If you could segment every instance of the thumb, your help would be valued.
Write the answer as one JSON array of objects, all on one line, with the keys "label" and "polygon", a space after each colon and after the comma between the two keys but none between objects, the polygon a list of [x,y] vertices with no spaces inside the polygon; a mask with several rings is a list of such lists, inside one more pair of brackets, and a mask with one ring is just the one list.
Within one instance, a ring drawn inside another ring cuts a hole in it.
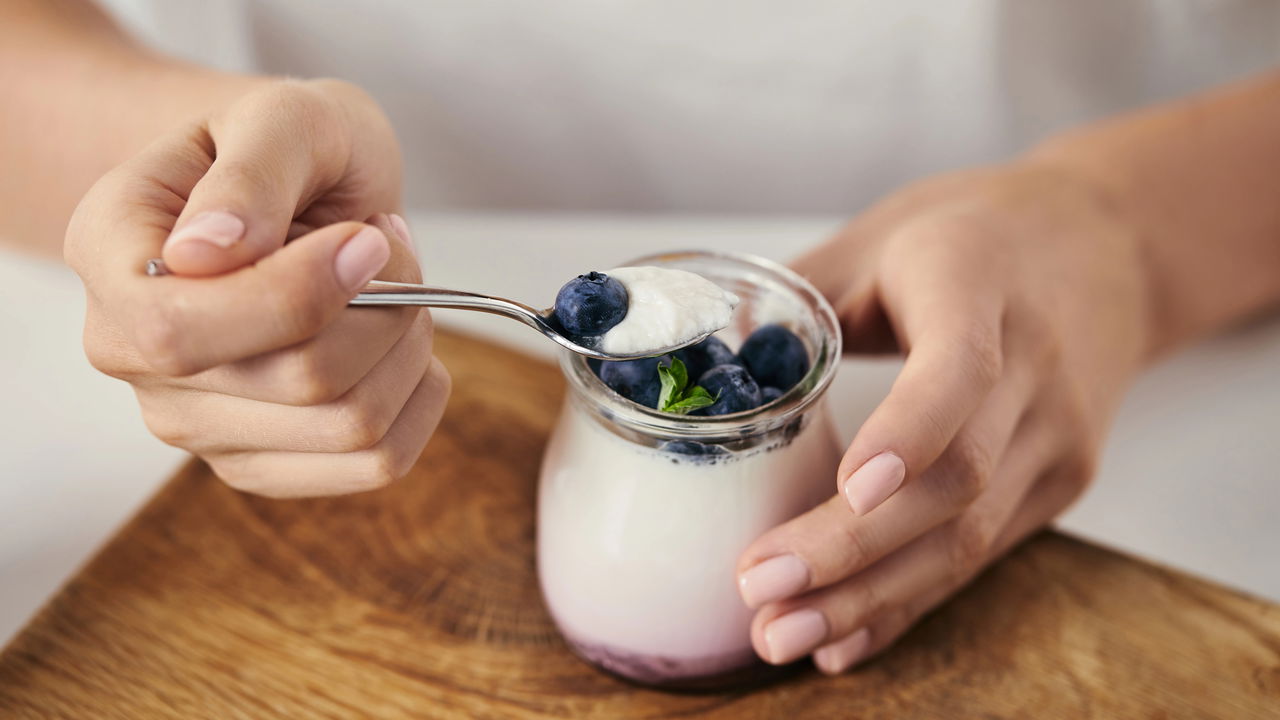
[{"label": "thumb", "polygon": [[208,154],[215,159],[193,189],[162,250],[165,263],[175,274],[196,276],[220,274],[252,263],[283,247],[296,214],[318,189],[337,180],[342,164],[336,156],[342,154],[343,143],[334,142],[332,124],[324,119],[331,112],[319,98],[310,102],[278,97],[279,92],[310,94],[301,86],[266,95],[249,97],[208,126]]}]

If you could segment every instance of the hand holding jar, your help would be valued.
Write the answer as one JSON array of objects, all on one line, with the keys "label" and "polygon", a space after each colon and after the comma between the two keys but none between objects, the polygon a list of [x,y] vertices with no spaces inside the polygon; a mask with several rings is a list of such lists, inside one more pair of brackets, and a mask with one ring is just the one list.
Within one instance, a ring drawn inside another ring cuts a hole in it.
[{"label": "hand holding jar", "polygon": [[986,565],[1061,512],[1085,488],[1116,404],[1143,360],[1146,340],[1144,279],[1135,238],[1090,189],[1057,171],[1028,166],[956,174],[919,184],[878,205],[793,265],[830,299],[840,317],[847,352],[905,351],[907,362],[889,393],[860,429],[841,460],[834,498],[756,539],[740,560],[738,585],[746,603],[757,610],[752,627],[753,647],[769,663],[786,663],[811,653],[820,670],[838,673],[886,647],[927,612],[972,579]]}]

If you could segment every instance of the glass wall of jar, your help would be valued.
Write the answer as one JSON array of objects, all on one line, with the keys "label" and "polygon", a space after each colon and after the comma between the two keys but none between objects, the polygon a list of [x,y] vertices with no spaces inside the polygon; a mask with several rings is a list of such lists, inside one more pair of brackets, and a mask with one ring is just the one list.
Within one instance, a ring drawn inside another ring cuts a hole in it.
[{"label": "glass wall of jar", "polygon": [[716,335],[735,349],[752,330],[767,323],[782,323],[804,340],[811,365],[804,379],[773,402],[746,412],[710,417],[672,415],[631,403],[603,384],[581,356],[565,353],[561,363],[570,389],[543,461],[538,500],[538,570],[544,598],[557,626],[576,653],[602,669],[648,685],[705,686],[740,680],[762,669],[752,649],[748,630],[752,614],[736,592],[735,567],[739,554],[763,532],[832,496],[840,452],[823,398],[839,363],[841,331],[830,305],[806,280],[774,262],[745,255],[684,252],[649,256],[627,263],[675,268],[698,273],[741,297],[732,325]]}]

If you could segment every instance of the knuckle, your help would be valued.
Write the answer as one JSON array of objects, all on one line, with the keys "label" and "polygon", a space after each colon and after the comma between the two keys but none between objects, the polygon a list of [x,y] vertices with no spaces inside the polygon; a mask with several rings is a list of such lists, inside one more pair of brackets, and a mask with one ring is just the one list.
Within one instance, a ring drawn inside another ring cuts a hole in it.
[{"label": "knuckle", "polygon": [[1062,341],[1058,334],[1050,330],[1054,322],[1042,312],[1027,308],[1028,303],[1019,303],[1020,307],[1013,319],[1017,326],[1016,352],[1029,366],[1037,377],[1051,377],[1063,366],[1064,349]]},{"label": "knuckle", "polygon": [[846,568],[850,573],[866,567],[876,560],[860,530],[865,525],[853,522],[841,523],[838,549],[841,567]]},{"label": "knuckle", "polygon": [[958,583],[966,579],[981,566],[994,540],[989,524],[977,519],[961,519],[954,522],[951,527],[951,532],[946,534],[946,549],[950,571],[953,575],[953,580]]},{"label": "knuckle", "polygon": [[290,359],[285,364],[283,386],[284,401],[288,404],[299,407],[309,407],[330,404],[339,399],[345,392],[345,388],[340,387],[321,359],[313,352],[303,349],[290,354]]},{"label": "knuckle", "polygon": [[120,351],[98,333],[94,326],[86,324],[83,340],[83,347],[87,361],[97,371],[114,378],[125,379],[132,375],[129,368],[121,355]]},{"label": "knuckle", "polygon": [[369,407],[366,403],[356,400],[339,403],[335,410],[334,432],[330,443],[336,452],[352,452],[366,450],[374,447],[385,435],[391,423],[375,408]]},{"label": "knuckle", "polygon": [[157,411],[144,402],[142,405],[141,412],[144,423],[152,435],[167,445],[183,449],[190,449],[193,438],[188,424],[173,422],[171,413]]},{"label": "knuckle", "polygon": [[881,616],[888,608],[884,594],[882,594],[873,582],[861,582],[853,584],[850,588],[851,594],[849,606],[852,616],[845,619],[846,623],[858,625],[864,624],[870,619]]},{"label": "knuckle", "polygon": [[264,304],[268,307],[285,342],[298,342],[314,335],[324,326],[327,320],[327,313],[310,290],[298,282],[286,278],[264,290]]},{"label": "knuckle", "polygon": [[247,197],[265,197],[279,186],[278,170],[262,162],[260,158],[223,156],[211,172],[220,186],[224,188],[233,188],[237,194]]},{"label": "knuckle", "polygon": [[403,473],[399,471],[397,459],[389,448],[379,448],[368,451],[368,459],[364,464],[361,472],[353,476],[353,491],[358,492],[383,488],[393,483],[402,477]]},{"label": "knuckle", "polygon": [[1099,452],[1094,448],[1087,446],[1080,446],[1071,452],[1060,465],[1058,473],[1058,481],[1068,485],[1068,500],[1073,501],[1081,495],[1091,482],[1097,471],[1099,463]]},{"label": "knuckle", "polygon": [[975,384],[981,387],[990,388],[999,380],[1003,372],[1003,353],[1000,330],[995,323],[975,320],[962,330],[959,336],[959,341],[967,351],[961,356],[966,359],[965,370]]},{"label": "knuckle", "polygon": [[261,489],[261,484],[255,474],[250,471],[248,464],[242,460],[234,460],[229,457],[204,457],[206,462],[217,477],[226,485],[236,491],[257,494]]},{"label": "knuckle", "polygon": [[969,504],[984,491],[992,471],[994,459],[986,446],[972,438],[962,434],[954,439],[947,451],[948,456],[946,466],[950,470],[944,474],[948,494],[956,507]]},{"label": "knuckle", "polygon": [[345,140],[345,117],[340,106],[340,102],[369,97],[356,86],[348,82],[333,79],[303,80],[286,79],[271,84],[254,96],[247,111],[254,116],[276,116],[285,122],[290,131],[319,147],[330,147]]},{"label": "knuckle", "polygon": [[132,344],[106,316],[96,307],[96,303],[91,299],[87,308],[82,340],[85,357],[93,368],[102,373],[115,378],[130,381],[137,379],[146,373]]},{"label": "knuckle", "polygon": [[201,369],[187,354],[180,324],[164,304],[156,304],[142,314],[134,330],[134,344],[142,359],[159,374],[175,377],[190,375]]}]

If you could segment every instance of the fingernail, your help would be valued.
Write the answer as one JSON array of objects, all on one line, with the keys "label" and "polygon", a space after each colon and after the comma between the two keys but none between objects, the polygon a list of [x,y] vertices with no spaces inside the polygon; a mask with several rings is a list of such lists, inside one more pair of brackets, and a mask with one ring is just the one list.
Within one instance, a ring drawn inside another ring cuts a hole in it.
[{"label": "fingernail", "polygon": [[768,623],[764,630],[764,639],[768,652],[770,663],[782,664],[796,659],[809,652],[823,640],[827,633],[827,624],[823,615],[816,610],[807,608],[786,614]]},{"label": "fingernail", "polygon": [[192,242],[204,242],[226,250],[244,237],[246,227],[244,221],[230,212],[219,210],[201,212],[172,232],[165,242],[165,250],[180,244]]},{"label": "fingernail", "polygon": [[843,488],[844,494],[855,514],[864,515],[879,506],[899,488],[904,480],[906,469],[903,460],[892,452],[882,452],[867,461],[845,481]]},{"label": "fingernail", "polygon": [[739,578],[739,591],[747,606],[754,609],[771,602],[795,595],[808,587],[810,576],[809,570],[799,558],[791,553],[770,558],[743,572]]},{"label": "fingernail", "polygon": [[862,659],[870,648],[870,632],[868,628],[862,628],[838,641],[824,646],[813,653],[813,660],[819,670],[827,674],[840,674]]},{"label": "fingernail", "polygon": [[358,291],[385,265],[390,256],[390,250],[382,232],[372,227],[365,227],[347,240],[337,253],[334,263],[335,274],[340,284],[349,291]]},{"label": "fingernail", "polygon": [[[403,240],[413,248],[413,241],[409,227],[403,217],[395,213],[389,213],[388,216],[390,223],[399,236]],[[416,248],[414,250],[416,256]]]},{"label": "fingernail", "polygon": [[408,226],[403,217],[395,213],[389,213],[389,220],[392,226],[408,246],[410,251],[415,259],[420,261],[419,253]]}]

